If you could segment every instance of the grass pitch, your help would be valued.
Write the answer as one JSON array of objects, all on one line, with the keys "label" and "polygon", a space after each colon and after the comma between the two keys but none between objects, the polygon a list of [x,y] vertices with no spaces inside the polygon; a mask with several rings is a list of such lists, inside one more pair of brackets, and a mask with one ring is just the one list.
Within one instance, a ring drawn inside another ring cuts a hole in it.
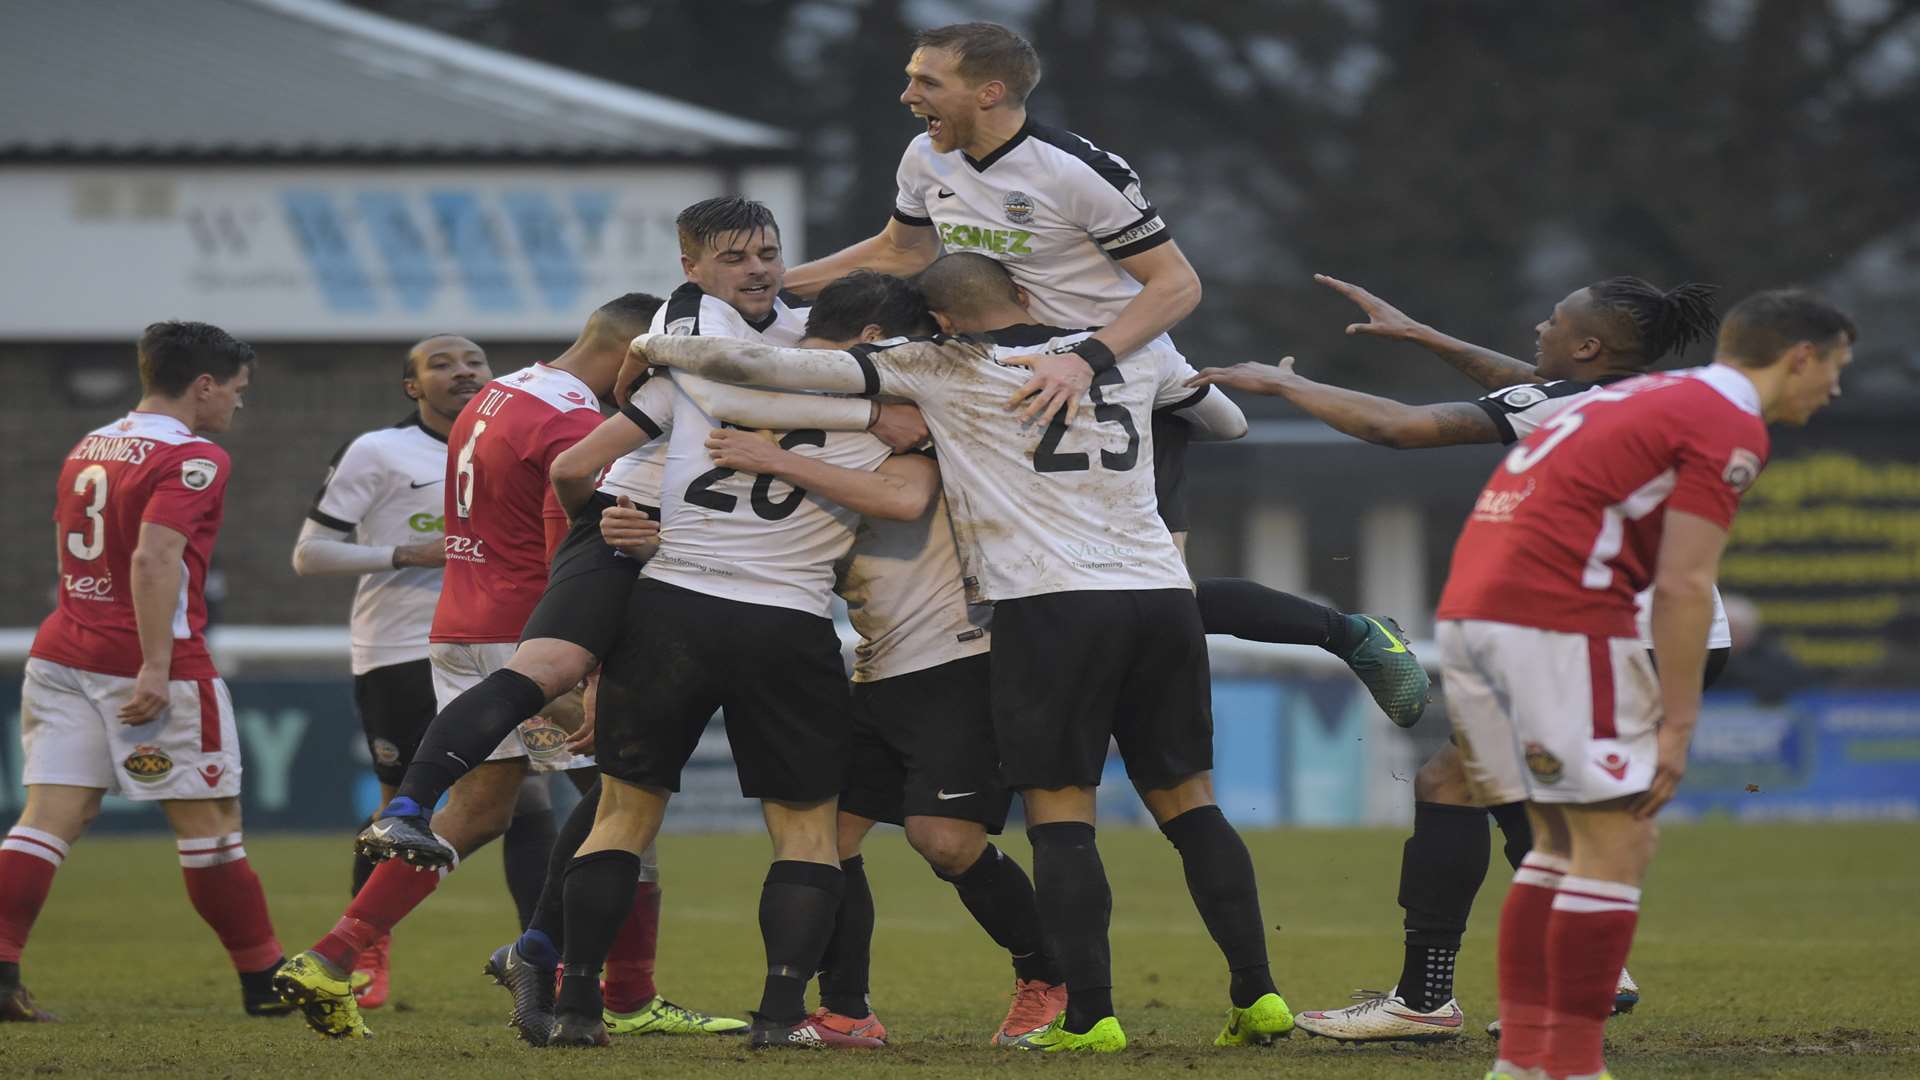
[{"label": "grass pitch", "polygon": [[[539,1051],[517,1043],[503,1026],[507,996],[478,973],[490,950],[514,932],[496,854],[477,855],[395,934],[393,1003],[367,1015],[377,1038],[353,1044],[324,1041],[295,1019],[247,1019],[224,954],[185,901],[171,844],[162,838],[83,841],[61,872],[25,959],[28,983],[65,1024],[0,1026],[0,1071],[9,1076],[258,1077],[731,1076],[749,1068],[773,1076],[977,1076],[991,1069],[1069,1077],[1201,1074],[1209,1077],[1478,1078],[1494,1046],[1480,1031],[1494,1013],[1493,935],[1507,870],[1490,871],[1459,966],[1459,991],[1471,1032],[1438,1047],[1345,1046],[1301,1034],[1270,1049],[1227,1051],[1210,1046],[1226,1006],[1220,960],[1187,898],[1175,852],[1153,832],[1112,830],[1100,839],[1114,887],[1115,999],[1132,1047],[1118,1058],[1072,1059],[1010,1053],[987,1046],[1012,980],[1006,962],[894,830],[871,837],[866,853],[879,909],[873,996],[895,1044],[884,1052],[748,1054],[741,1040],[627,1038],[605,1051]],[[1694,826],[1667,830],[1630,965],[1646,995],[1639,1011],[1609,1026],[1609,1063],[1622,1080],[1658,1077],[1920,1077],[1920,994],[1911,978],[1920,945],[1911,899],[1920,891],[1920,829],[1913,826]],[[1341,1006],[1355,986],[1386,987],[1398,976],[1400,912],[1395,903],[1400,831],[1252,832],[1277,981],[1295,1010]],[[768,846],[757,836],[669,836],[661,841],[665,903],[659,985],[672,1000],[741,1016],[757,999],[762,960],[754,913]],[[277,926],[290,952],[305,946],[330,926],[346,902],[349,840],[344,836],[249,836],[248,850],[268,889]],[[1027,863],[1026,844],[1015,834],[1003,846]]]}]

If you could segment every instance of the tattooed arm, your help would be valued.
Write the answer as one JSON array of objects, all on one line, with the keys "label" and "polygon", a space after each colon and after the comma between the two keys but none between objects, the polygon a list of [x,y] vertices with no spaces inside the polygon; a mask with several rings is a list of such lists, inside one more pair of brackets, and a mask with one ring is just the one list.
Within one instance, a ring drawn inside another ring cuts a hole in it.
[{"label": "tattooed arm", "polygon": [[1396,449],[1405,449],[1502,442],[1502,435],[1490,414],[1473,401],[1419,406],[1315,382],[1293,371],[1293,358],[1287,356],[1277,365],[1250,363],[1202,370],[1187,385],[1221,385],[1283,398],[1337,430],[1364,441]]}]

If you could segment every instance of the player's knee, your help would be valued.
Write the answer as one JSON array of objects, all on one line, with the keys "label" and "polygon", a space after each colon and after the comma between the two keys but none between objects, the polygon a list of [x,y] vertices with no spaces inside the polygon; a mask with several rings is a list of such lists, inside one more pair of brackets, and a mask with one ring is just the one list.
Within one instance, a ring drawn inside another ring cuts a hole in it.
[{"label": "player's knee", "polygon": [[78,839],[100,814],[103,793],[99,791],[82,792],[77,789],[64,789],[60,795],[51,795],[41,786],[28,786],[26,806],[15,824],[49,833],[70,844]]},{"label": "player's knee", "polygon": [[937,873],[950,877],[963,873],[977,862],[987,843],[985,828],[975,823],[949,819],[910,817],[905,824],[908,842]]},{"label": "player's knee", "polygon": [[555,638],[537,638],[522,643],[505,666],[538,684],[550,701],[581,683],[593,668],[594,658],[588,650],[576,644]]},{"label": "player's knee", "polygon": [[1433,756],[1419,768],[1414,777],[1414,792],[1416,801],[1457,806],[1470,806],[1477,805],[1457,753],[1448,749]]}]

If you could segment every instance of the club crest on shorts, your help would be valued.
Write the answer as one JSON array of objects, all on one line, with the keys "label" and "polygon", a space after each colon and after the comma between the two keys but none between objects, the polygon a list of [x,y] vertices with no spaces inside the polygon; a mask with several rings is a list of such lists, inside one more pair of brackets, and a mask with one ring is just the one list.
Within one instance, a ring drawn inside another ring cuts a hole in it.
[{"label": "club crest on shorts", "polygon": [[1027,224],[1032,221],[1035,209],[1035,205],[1031,196],[1021,191],[1009,191],[1003,198],[1003,208],[1007,219],[1014,224]]},{"label": "club crest on shorts", "polygon": [[540,716],[523,723],[520,728],[521,739],[531,758],[536,761],[545,762],[561,758],[567,754],[565,745],[569,737],[567,733],[557,725]]},{"label": "club crest on shorts", "polygon": [[147,784],[157,783],[167,777],[174,769],[174,762],[164,750],[157,746],[140,744],[122,761],[123,768],[135,781]]},{"label": "club crest on shorts", "polygon": [[1744,493],[1753,484],[1762,468],[1758,455],[1744,448],[1736,448],[1732,452],[1723,472],[1723,481],[1736,492]]},{"label": "club crest on shorts", "polygon": [[211,460],[204,458],[192,458],[181,463],[181,481],[189,490],[200,491],[207,489],[215,481],[219,466]]},{"label": "club crest on shorts", "polygon": [[401,755],[398,746],[391,741],[383,738],[377,738],[371,741],[371,751],[375,762],[383,766],[393,766],[400,763]]},{"label": "club crest on shorts", "polygon": [[1562,762],[1539,743],[1529,742],[1525,748],[1525,761],[1530,771],[1540,782],[1550,784],[1558,782],[1564,776],[1564,767]]}]

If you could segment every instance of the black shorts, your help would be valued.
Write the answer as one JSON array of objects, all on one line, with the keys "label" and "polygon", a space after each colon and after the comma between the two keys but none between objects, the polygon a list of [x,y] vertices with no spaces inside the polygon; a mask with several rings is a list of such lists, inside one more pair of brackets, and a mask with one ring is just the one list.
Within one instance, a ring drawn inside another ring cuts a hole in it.
[{"label": "black shorts", "polygon": [[1012,796],[1000,782],[992,725],[990,653],[876,681],[852,684],[853,726],[847,785],[839,806],[843,811],[900,826],[907,816],[936,816],[980,823],[995,835],[1003,830]]},{"label": "black shorts", "polygon": [[423,659],[377,668],[353,677],[354,702],[379,782],[392,786],[399,784],[437,710],[429,660]]},{"label": "black shorts", "polygon": [[839,640],[830,619],[791,609],[720,598],[642,577],[631,588],[628,625],[604,663],[597,704],[596,757],[604,774],[638,785],[679,790],[680,775],[716,708],[722,711],[743,797],[810,803],[838,796],[844,786],[851,727],[851,702]]},{"label": "black shorts", "polygon": [[994,609],[992,685],[993,721],[1003,780],[1011,790],[1097,786],[1103,773],[1110,737],[1116,740],[1131,781],[1147,790],[1170,787],[1213,766],[1210,671],[1205,636],[1195,595],[1187,589],[1064,592],[999,601]]},{"label": "black shorts", "polygon": [[[615,503],[613,497],[596,491],[554,554],[545,591],[525,624],[520,641],[552,637],[578,645],[597,657],[605,657],[626,624],[628,595],[641,567],[638,563],[603,542],[599,528],[601,512]],[[657,518],[657,509],[642,507]]]}]

